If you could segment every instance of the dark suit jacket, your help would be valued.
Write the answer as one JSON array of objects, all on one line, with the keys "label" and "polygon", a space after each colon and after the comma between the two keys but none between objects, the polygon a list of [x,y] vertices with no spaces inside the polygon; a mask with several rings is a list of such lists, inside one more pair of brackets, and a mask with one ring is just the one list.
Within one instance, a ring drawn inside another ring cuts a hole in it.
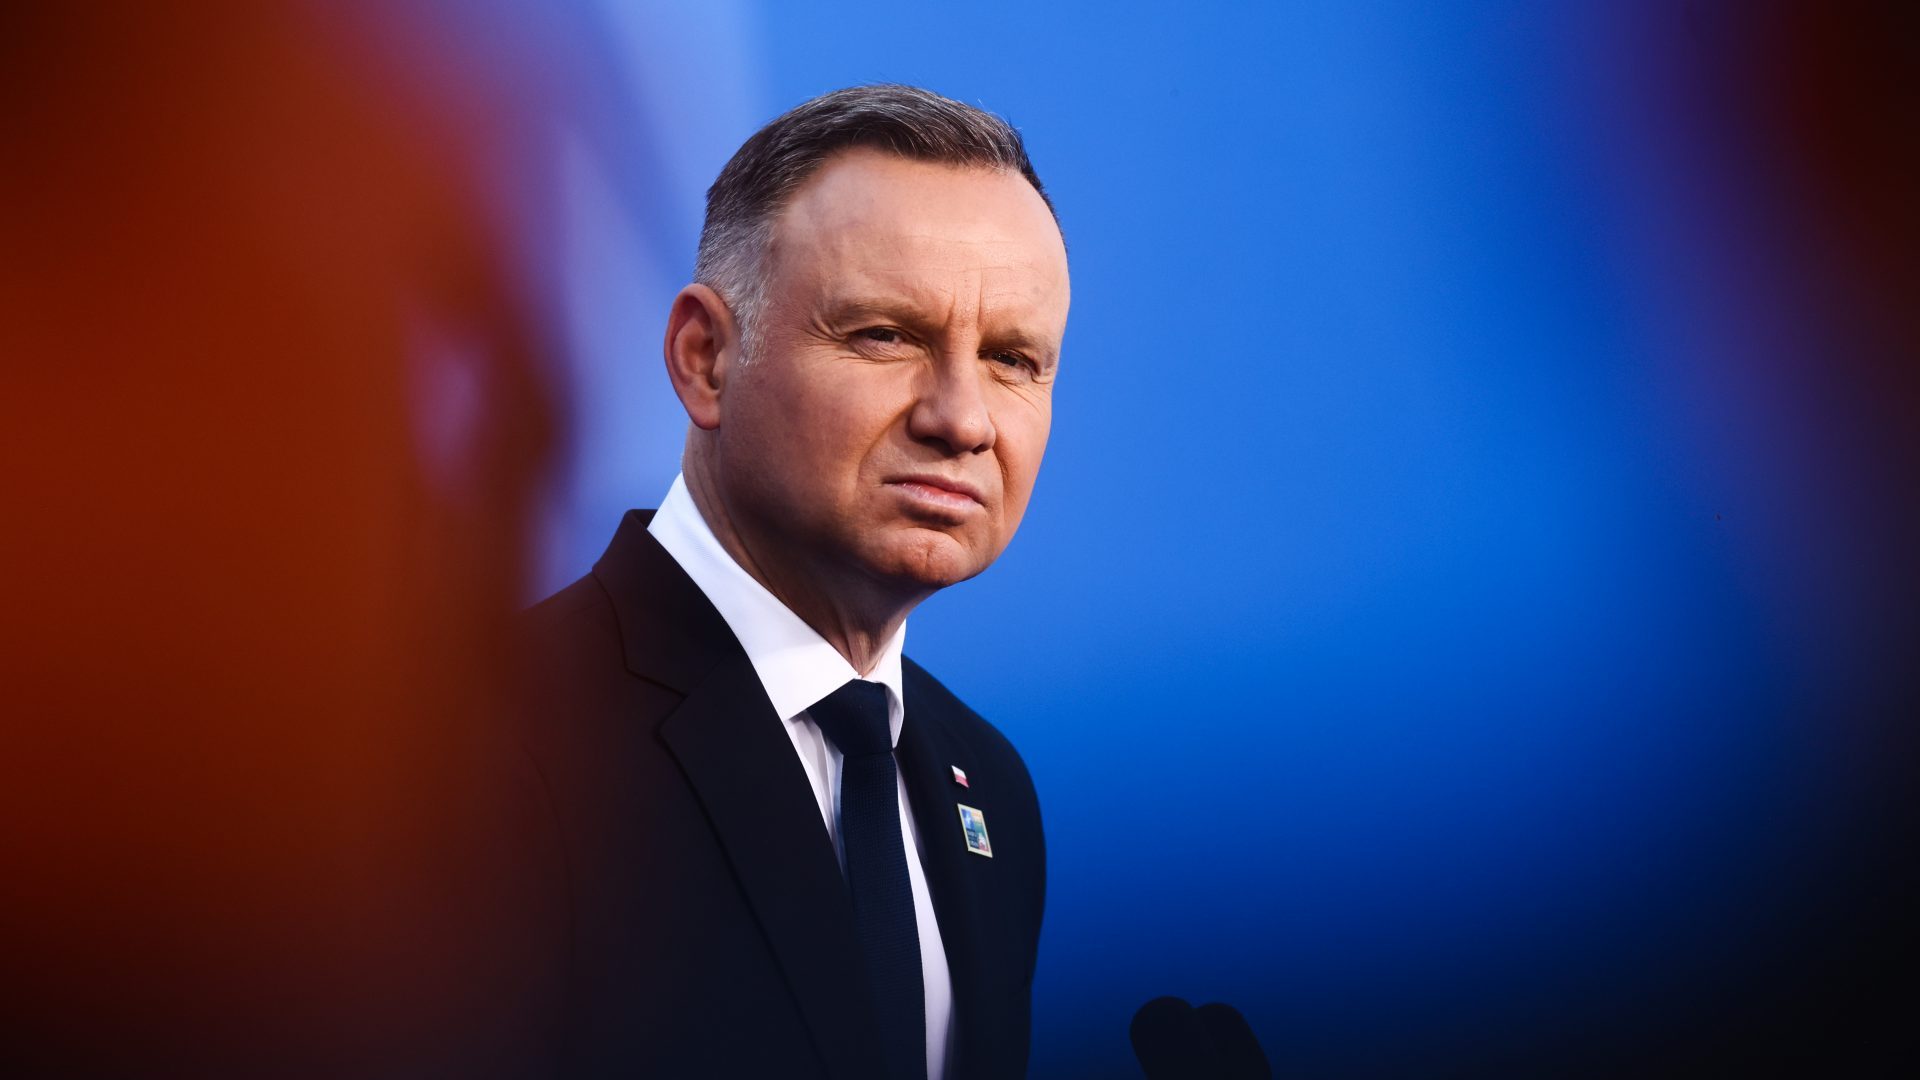
[{"label": "dark suit jacket", "polygon": [[[537,875],[559,887],[542,909],[567,925],[540,964],[554,1047],[571,1075],[879,1078],[881,1069],[847,888],[802,767],[743,650],[717,611],[646,529],[651,513],[632,511],[591,573],[537,606],[529,615],[531,672],[515,725],[546,805]],[[904,666],[905,724],[896,753],[922,840],[924,866],[952,973],[954,1046],[949,1077],[1023,1076],[1028,1048],[1030,994],[1044,894],[1044,850],[1035,792],[1019,755],[1002,735],[909,659]],[[958,803],[983,811],[993,847],[990,858],[966,850]],[[951,766],[963,768],[971,786],[958,786]]]}]

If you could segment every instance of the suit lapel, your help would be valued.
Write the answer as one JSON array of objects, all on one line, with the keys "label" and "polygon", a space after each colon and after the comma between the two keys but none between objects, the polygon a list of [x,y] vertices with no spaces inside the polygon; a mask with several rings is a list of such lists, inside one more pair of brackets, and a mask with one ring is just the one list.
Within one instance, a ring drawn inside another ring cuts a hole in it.
[{"label": "suit lapel", "polygon": [[803,769],[749,661],[723,619],[682,569],[645,529],[651,514],[630,511],[595,571],[613,601],[630,671],[687,695],[658,730],[700,800],[831,1075],[838,1077],[879,1076],[882,1069],[877,1036],[865,1007],[870,992],[860,965],[850,897]]},{"label": "suit lapel", "polygon": [[848,891],[803,771],[746,657],[718,666],[661,727],[661,735],[699,795],[742,888],[774,952],[831,1076],[879,1075],[878,1037],[864,1007],[869,993],[857,962],[858,948]]},{"label": "suit lapel", "polygon": [[979,855],[968,852],[963,841],[951,766],[967,767],[966,756],[928,693],[915,694],[915,681],[909,667],[905,698],[908,711],[898,747],[898,756],[922,842],[922,856],[952,980],[955,1045],[949,1076],[972,1076],[970,1064],[979,1054],[975,1048],[992,1036],[987,1020],[993,1013],[988,995],[993,982],[981,965],[998,952],[983,949],[987,906],[981,868],[970,864],[986,861]]}]

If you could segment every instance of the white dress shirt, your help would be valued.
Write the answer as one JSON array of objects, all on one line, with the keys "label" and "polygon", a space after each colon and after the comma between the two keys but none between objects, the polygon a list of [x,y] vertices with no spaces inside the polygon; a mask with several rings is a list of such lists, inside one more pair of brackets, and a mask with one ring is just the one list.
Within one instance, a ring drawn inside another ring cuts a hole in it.
[{"label": "white dress shirt", "polygon": [[[827,832],[844,870],[845,862],[837,827],[841,755],[805,711],[847,682],[862,677],[834,647],[745,571],[721,545],[686,489],[683,476],[677,476],[649,525],[649,531],[691,578],[718,611],[744,649],[810,781]],[[951,1020],[950,974],[920,855],[920,841],[903,780],[897,782],[898,804],[919,939],[924,990],[927,1073],[929,1080],[942,1080],[948,1055]],[[866,678],[887,687],[891,736],[896,748],[904,721],[901,660],[905,629],[904,621]]]}]

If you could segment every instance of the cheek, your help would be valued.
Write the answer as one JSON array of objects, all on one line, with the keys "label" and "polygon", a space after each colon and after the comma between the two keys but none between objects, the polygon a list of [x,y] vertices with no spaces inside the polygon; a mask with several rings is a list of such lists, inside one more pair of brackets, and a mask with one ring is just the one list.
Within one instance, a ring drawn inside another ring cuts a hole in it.
[{"label": "cheek", "polygon": [[912,400],[910,371],[904,368],[855,369],[833,387],[815,390],[811,402],[811,418],[823,442],[835,447],[843,465],[849,470],[891,456],[883,452],[887,443],[904,428]]},{"label": "cheek", "polygon": [[1025,476],[1029,485],[1039,468],[1049,438],[1051,413],[1046,402],[1036,404],[1024,403],[1018,408],[1007,410],[999,422],[1000,437],[1005,446],[1004,456],[1009,462],[1009,468]]},{"label": "cheek", "polygon": [[902,416],[902,392],[890,370],[853,368],[832,372],[830,378],[794,380],[783,387],[769,407],[781,412],[775,423],[786,433],[786,446],[771,448],[771,452],[785,456],[780,468],[798,483],[820,491],[845,488],[850,491],[861,486],[859,477],[893,457],[884,451],[890,435]]},{"label": "cheek", "polygon": [[1000,452],[1007,516],[1010,522],[1016,522],[1024,510],[1037,477],[1049,435],[1050,413],[1044,409],[1024,409],[1010,414],[1000,431]]},{"label": "cheek", "polygon": [[811,372],[798,362],[785,357],[770,355],[758,363],[790,365],[787,370],[755,372],[751,384],[740,388],[750,400],[744,408],[745,420],[777,456],[783,454],[787,459],[825,449],[840,441],[847,422],[845,397],[833,380]]}]

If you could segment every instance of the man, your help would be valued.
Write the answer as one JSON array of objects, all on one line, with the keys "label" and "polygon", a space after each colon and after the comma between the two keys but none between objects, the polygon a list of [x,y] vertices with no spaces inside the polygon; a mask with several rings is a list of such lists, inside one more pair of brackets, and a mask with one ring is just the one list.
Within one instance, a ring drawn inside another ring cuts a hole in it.
[{"label": "man", "polygon": [[[1024,1073],[1031,987],[1044,892],[1044,853],[1036,796],[1020,757],[997,731],[902,654],[907,615],[931,593],[980,573],[1005,549],[1024,513],[1045,445],[1070,289],[1062,235],[1017,133],[1001,119],[920,89],[881,85],[828,93],[778,118],[745,143],[711,187],[694,282],[675,296],[664,341],[667,374],[690,419],[681,473],[655,513],[630,512],[595,569],[532,613],[536,672],[521,737],[550,813],[541,880],[565,882],[546,902],[567,936],[554,942],[552,1032],[570,1072],[657,1076],[999,1077]],[[1018,656],[1026,644],[1011,634],[981,645]]]}]

